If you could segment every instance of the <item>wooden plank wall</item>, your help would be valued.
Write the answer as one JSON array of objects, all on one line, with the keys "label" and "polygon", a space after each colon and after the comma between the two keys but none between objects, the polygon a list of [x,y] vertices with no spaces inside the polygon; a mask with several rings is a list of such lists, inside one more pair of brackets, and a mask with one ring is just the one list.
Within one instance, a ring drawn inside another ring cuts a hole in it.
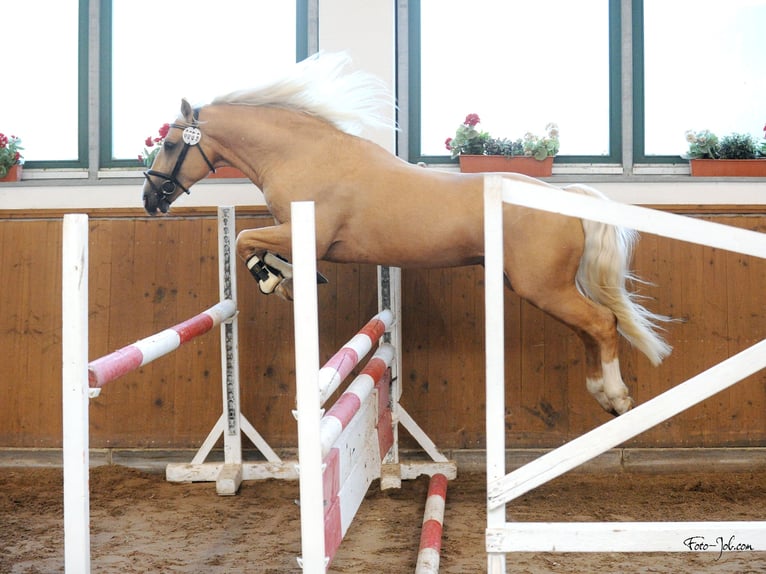
[{"label": "wooden plank wall", "polygon": [[[90,355],[92,359],[190,317],[218,301],[216,223],[213,212],[191,210],[179,216],[154,219],[135,213],[92,212],[90,227]],[[651,308],[680,320],[668,325],[668,338],[676,350],[659,369],[624,345],[621,352],[623,375],[639,403],[766,337],[766,303],[762,300],[766,263],[749,257],[647,235],[643,237],[635,258],[636,272],[656,285],[641,286]],[[4,274],[0,300],[0,343],[5,352],[0,368],[0,447],[58,447],[61,440],[61,214],[43,212],[0,219],[0,264]],[[483,268],[478,267],[443,270],[405,270],[403,282],[403,375],[406,407],[442,448],[484,448]],[[221,411],[219,336],[216,331],[107,386],[91,404],[91,442],[93,447],[158,448],[198,447]],[[572,332],[510,293],[506,296],[508,447],[545,447],[558,445],[609,419],[585,390],[582,345]],[[239,268],[240,344],[243,411],[273,446],[295,446],[292,306],[273,296],[262,296],[241,263]],[[634,440],[630,446],[766,446],[766,376],[762,373]],[[326,359],[377,310],[374,266],[319,264],[331,284],[320,287],[321,358]],[[703,215],[707,219],[764,232],[766,219],[762,214]],[[239,210],[237,229],[271,224],[267,215],[255,209]]]}]

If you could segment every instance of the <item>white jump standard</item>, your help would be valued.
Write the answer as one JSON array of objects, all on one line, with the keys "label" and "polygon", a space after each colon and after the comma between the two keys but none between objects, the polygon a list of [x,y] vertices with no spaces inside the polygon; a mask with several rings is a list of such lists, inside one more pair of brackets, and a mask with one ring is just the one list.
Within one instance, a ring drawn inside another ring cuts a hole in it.
[{"label": "white jump standard", "polygon": [[[98,396],[103,386],[118,377],[143,366],[218,326],[221,330],[222,414],[190,464],[168,465],[166,472],[168,480],[185,481],[200,480],[215,481],[218,494],[235,494],[242,480],[261,478],[297,478],[294,465],[283,463],[259,434],[240,412],[236,296],[236,274],[232,252],[235,242],[233,207],[218,207],[219,303],[184,322],[88,363],[88,216],[69,214],[63,218],[62,289],[62,374],[65,564],[66,572],[90,573],[89,495],[88,484],[89,450],[89,398]],[[241,431],[245,434],[268,460],[251,462],[242,462]],[[204,462],[222,434],[223,435],[223,462]]]},{"label": "white jump standard", "polygon": [[[298,560],[305,573],[325,574],[373,479],[382,478],[384,460],[394,460],[398,480],[441,471],[444,480],[455,477],[456,466],[444,458],[400,406],[396,394],[391,392],[391,367],[395,362],[396,349],[390,343],[381,343],[361,372],[324,415],[321,407],[324,402],[397,320],[387,308],[373,318],[320,369],[318,347],[318,316],[314,206],[312,202],[292,203],[292,238],[295,321],[297,416],[298,424],[302,555]],[[431,463],[398,464],[396,425],[402,418],[413,424],[405,426],[428,452],[436,454]]]}]

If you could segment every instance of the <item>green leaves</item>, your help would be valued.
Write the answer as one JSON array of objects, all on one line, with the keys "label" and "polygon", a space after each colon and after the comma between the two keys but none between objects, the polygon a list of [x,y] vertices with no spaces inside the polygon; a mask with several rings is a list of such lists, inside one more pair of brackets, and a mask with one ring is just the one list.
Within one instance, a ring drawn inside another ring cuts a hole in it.
[{"label": "green leaves", "polygon": [[454,137],[446,140],[446,146],[450,151],[453,159],[462,154],[473,155],[502,155],[506,157],[517,156],[530,156],[541,161],[550,156],[555,156],[559,149],[559,134],[557,124],[549,123],[546,127],[546,135],[541,137],[528,132],[523,139],[512,140],[504,138],[492,138],[489,133],[477,130],[476,125],[480,122],[477,114],[469,114],[463,124],[458,127]]}]

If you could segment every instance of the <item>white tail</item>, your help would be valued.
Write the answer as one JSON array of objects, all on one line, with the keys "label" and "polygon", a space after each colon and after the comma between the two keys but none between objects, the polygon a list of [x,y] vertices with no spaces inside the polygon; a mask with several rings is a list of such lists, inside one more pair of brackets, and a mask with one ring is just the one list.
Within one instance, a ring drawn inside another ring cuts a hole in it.
[{"label": "white tail", "polygon": [[[629,269],[629,264],[632,257],[633,249],[639,237],[637,231],[584,219],[582,221],[585,234],[585,247],[576,278],[577,287],[586,296],[592,300],[609,308],[617,318],[617,329],[631,344],[647,356],[653,365],[658,365],[673,349],[659,334],[658,322],[669,321],[668,317],[653,313],[637,302],[637,295],[626,288],[626,281],[636,279]],[[566,187],[565,190],[602,198],[606,197],[596,190],[587,186],[578,184]]]}]

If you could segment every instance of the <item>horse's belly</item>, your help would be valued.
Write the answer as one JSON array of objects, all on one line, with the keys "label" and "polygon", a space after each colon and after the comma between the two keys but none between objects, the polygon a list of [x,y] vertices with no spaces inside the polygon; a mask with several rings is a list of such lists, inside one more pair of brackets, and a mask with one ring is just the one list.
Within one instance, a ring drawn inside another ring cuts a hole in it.
[{"label": "horse's belly", "polygon": [[444,229],[443,224],[440,232],[436,233],[432,230],[425,229],[422,225],[410,230],[394,229],[381,230],[377,233],[366,233],[364,237],[357,237],[348,240],[340,239],[331,244],[323,259],[330,261],[344,263],[366,263],[407,268],[450,267],[482,263],[483,257],[483,247],[480,234],[462,232],[456,229]]}]

